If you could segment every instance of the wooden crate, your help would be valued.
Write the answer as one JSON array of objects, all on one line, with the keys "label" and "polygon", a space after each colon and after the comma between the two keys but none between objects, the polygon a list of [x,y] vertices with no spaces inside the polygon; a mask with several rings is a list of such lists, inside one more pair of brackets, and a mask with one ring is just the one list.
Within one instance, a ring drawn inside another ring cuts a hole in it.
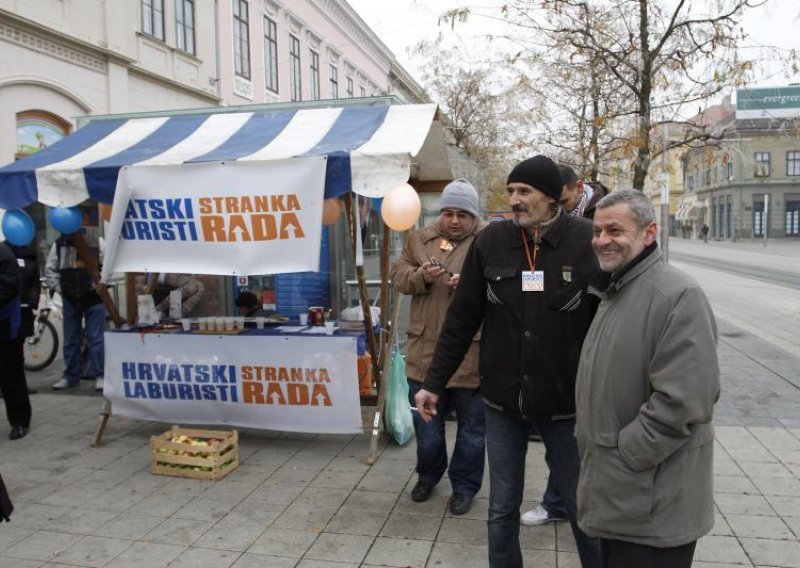
[{"label": "wooden crate", "polygon": [[[183,428],[173,425],[171,429],[160,435],[151,437],[151,473],[207,480],[218,480],[237,468],[239,464],[238,441],[238,432]],[[208,442],[214,440],[207,446],[192,445],[188,443],[170,441],[181,435]]]}]

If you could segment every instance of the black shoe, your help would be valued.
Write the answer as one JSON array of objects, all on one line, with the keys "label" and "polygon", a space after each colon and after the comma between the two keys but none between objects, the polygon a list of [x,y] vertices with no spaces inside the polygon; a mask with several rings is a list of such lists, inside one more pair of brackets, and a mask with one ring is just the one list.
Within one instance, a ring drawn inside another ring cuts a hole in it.
[{"label": "black shoe", "polygon": [[429,499],[431,493],[434,485],[424,481],[419,480],[414,487],[411,492],[411,499],[416,502],[423,502]]},{"label": "black shoe", "polygon": [[22,438],[28,434],[29,428],[22,426],[15,426],[11,428],[9,436],[9,440],[16,440]]},{"label": "black shoe", "polygon": [[450,503],[450,512],[454,515],[462,515],[468,512],[472,505],[474,496],[461,493],[453,493]]}]

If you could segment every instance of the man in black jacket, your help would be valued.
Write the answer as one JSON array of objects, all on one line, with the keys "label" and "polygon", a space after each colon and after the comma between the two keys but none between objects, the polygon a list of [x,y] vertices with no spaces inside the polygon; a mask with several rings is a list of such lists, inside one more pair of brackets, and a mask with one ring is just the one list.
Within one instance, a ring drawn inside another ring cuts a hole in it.
[{"label": "man in black jacket", "polygon": [[582,343],[595,309],[586,292],[588,280],[599,268],[591,247],[592,223],[567,215],[559,206],[563,183],[556,163],[542,155],[520,162],[508,176],[507,188],[514,219],[489,225],[478,235],[467,256],[453,302],[448,311],[433,360],[416,401],[421,418],[428,419],[435,413],[437,398],[460,363],[479,327],[483,324],[480,351],[480,391],[485,407],[487,442],[490,473],[490,497],[488,521],[489,565],[495,568],[517,568],[522,566],[519,530],[529,432],[532,424],[536,424],[541,432],[554,482],[563,497],[583,567],[600,567],[599,544],[582,533],[576,523],[576,490],[579,471],[579,458],[574,434],[575,418],[575,380]]}]

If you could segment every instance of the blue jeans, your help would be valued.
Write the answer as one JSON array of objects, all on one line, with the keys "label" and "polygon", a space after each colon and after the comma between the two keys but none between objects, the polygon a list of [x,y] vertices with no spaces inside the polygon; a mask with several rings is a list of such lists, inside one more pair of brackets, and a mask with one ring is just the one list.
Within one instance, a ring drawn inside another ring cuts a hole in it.
[{"label": "blue jeans", "polygon": [[[568,514],[562,498],[552,479],[552,474],[548,478],[547,486],[542,498],[541,505],[548,513],[549,517],[560,519],[566,519]],[[549,465],[549,461],[546,452],[545,459]]]},{"label": "blue jeans", "polygon": [[[490,496],[488,520],[489,564],[491,568],[521,568],[523,564],[519,540],[520,508],[522,502],[525,476],[525,458],[527,453],[530,424],[520,421],[490,407],[485,408],[488,457],[490,472]],[[600,568],[601,563],[599,539],[589,538],[578,528],[576,520],[576,494],[580,462],[574,432],[574,420],[543,421],[537,422],[547,453],[551,479],[561,495],[566,508],[583,568]]]},{"label": "blue jeans", "polygon": [[[417,464],[416,469],[420,481],[436,485],[447,470],[453,488],[453,492],[473,496],[479,491],[482,483],[485,461],[485,433],[484,406],[476,389],[448,388],[443,391],[438,400],[437,413],[430,422],[424,422],[416,412],[412,412],[417,443]],[[454,408],[457,416],[457,429],[455,445],[448,470],[447,448],[445,438],[445,415],[450,408]],[[410,405],[415,406],[414,395],[423,387],[420,382],[408,379]]]},{"label": "blue jeans", "polygon": [[63,297],[63,328],[64,340],[63,353],[65,365],[64,378],[71,383],[75,383],[81,379],[81,355],[84,321],[89,355],[88,374],[95,378],[102,378],[104,374],[104,335],[106,312],[103,303],[92,305],[83,309]]}]

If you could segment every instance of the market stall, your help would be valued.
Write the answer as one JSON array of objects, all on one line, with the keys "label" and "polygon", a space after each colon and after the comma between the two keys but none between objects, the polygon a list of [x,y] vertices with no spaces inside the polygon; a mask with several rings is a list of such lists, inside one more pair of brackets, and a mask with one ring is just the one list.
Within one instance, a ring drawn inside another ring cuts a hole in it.
[{"label": "market stall", "polygon": [[[18,210],[35,200],[54,208],[70,208],[88,199],[113,205],[102,272],[104,282],[114,273],[183,272],[242,276],[269,273],[317,270],[321,229],[326,202],[342,203],[348,214],[364,312],[366,343],[379,377],[380,360],[361,270],[358,207],[351,207],[350,192],[370,197],[392,196],[396,188],[402,208],[405,183],[443,183],[452,178],[436,105],[402,105],[390,97],[357,101],[325,101],[311,104],[275,105],[89,118],[86,124],[69,137],[19,162],[0,168],[0,208]],[[215,422],[298,431],[361,431],[352,412],[352,402],[358,393],[355,375],[356,341],[348,337],[225,336],[202,334],[130,334],[110,332],[106,337],[105,395],[114,402],[115,415],[191,423],[209,423],[211,408]],[[315,414],[313,421],[305,421],[265,404],[256,409],[204,399],[179,400],[163,397],[144,408],[130,369],[150,368],[151,383],[159,382],[155,369],[178,369],[174,383],[186,375],[184,392],[207,392],[192,369],[181,375],[181,369],[212,364],[235,366],[238,371],[226,377],[239,395],[246,388],[243,367],[325,369],[329,399],[350,401],[341,408],[350,419],[317,403],[303,410]],[[388,270],[388,253],[381,266]]]}]

